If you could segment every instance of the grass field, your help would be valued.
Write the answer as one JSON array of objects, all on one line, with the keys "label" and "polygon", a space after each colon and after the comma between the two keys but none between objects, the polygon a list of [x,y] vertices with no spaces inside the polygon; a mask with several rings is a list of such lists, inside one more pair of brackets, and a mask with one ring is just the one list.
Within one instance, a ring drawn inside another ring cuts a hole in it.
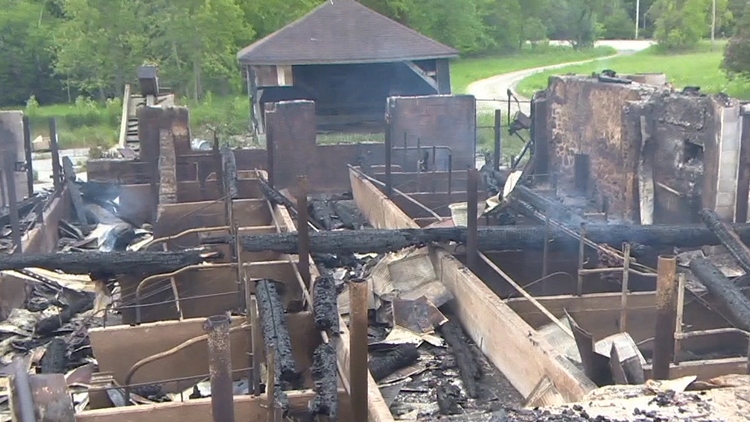
[{"label": "grass field", "polygon": [[703,43],[695,51],[681,54],[670,54],[662,52],[657,46],[636,54],[605,59],[592,63],[567,67],[537,74],[523,80],[517,87],[517,92],[526,98],[530,98],[535,92],[546,88],[550,76],[569,73],[588,74],[606,69],[612,69],[619,73],[638,73],[661,72],[666,73],[669,81],[677,88],[681,88],[687,85],[701,87],[702,91],[709,93],[715,93],[724,92],[736,98],[746,100],[750,99],[750,81],[744,80],[729,80],[724,72],[720,68],[723,50],[723,44],[713,51],[710,50],[710,45]]},{"label": "grass field", "polygon": [[569,47],[543,45],[533,48],[529,47],[518,54],[461,59],[457,60],[451,64],[452,92],[457,93],[465,93],[469,83],[496,75],[531,68],[602,57],[615,54],[615,50],[608,47],[599,47],[586,50],[576,51]]}]

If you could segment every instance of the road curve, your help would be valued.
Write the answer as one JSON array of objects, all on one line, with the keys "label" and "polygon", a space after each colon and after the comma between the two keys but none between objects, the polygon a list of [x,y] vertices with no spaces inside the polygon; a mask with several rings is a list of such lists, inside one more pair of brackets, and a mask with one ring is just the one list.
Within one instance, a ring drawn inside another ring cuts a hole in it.
[{"label": "road curve", "polygon": [[[471,83],[467,88],[467,93],[473,95],[477,100],[477,113],[493,112],[497,109],[507,110],[507,90],[509,89],[521,100],[526,100],[515,93],[515,88],[519,82],[531,75],[549,70],[607,59],[621,55],[630,54],[644,50],[655,43],[650,40],[608,40],[596,42],[596,46],[610,46],[618,52],[613,55],[592,59],[545,66],[517,71],[498,75]],[[530,115],[530,104],[521,102],[520,108],[525,114]],[[519,104],[511,103],[511,113],[515,113],[519,108]]]}]

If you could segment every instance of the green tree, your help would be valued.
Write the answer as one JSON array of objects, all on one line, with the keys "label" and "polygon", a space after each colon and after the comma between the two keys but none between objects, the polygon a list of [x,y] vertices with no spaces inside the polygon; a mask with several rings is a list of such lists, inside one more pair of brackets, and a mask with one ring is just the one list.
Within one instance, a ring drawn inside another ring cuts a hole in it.
[{"label": "green tree", "polygon": [[614,1],[604,7],[603,18],[601,22],[603,29],[602,38],[609,39],[628,39],[633,37],[635,24],[633,18],[629,15],[622,2],[618,1]]},{"label": "green tree", "polygon": [[58,73],[62,74],[71,85],[84,91],[97,94],[102,98],[121,95],[125,82],[135,77],[135,67],[141,64],[150,41],[149,32],[153,16],[146,13],[149,0],[66,0],[62,5],[65,19],[55,33],[56,47],[56,60],[55,67]]},{"label": "green tree", "polygon": [[591,47],[600,36],[600,26],[596,18],[602,14],[604,4],[603,0],[559,0],[561,1],[551,3],[547,12],[548,26],[550,33],[550,38],[570,41],[575,48],[586,48]]},{"label": "green tree", "polygon": [[47,12],[45,2],[34,0],[2,0],[0,4],[3,11],[0,15],[0,92],[0,104],[5,106],[10,105],[21,105],[32,95],[40,101],[46,103],[63,100],[64,94],[61,82],[55,78],[52,64],[54,59],[51,49],[51,42],[57,21]]},{"label": "green tree", "polygon": [[736,34],[730,39],[725,49],[722,67],[730,76],[738,76],[746,79],[750,79],[750,2],[748,2],[741,14],[742,18],[738,21]]},{"label": "green tree", "polygon": [[164,77],[176,84],[175,88],[196,100],[202,97],[207,88],[217,90],[223,93],[241,89],[241,78],[235,55],[238,50],[252,41],[254,33],[251,27],[246,23],[243,11],[234,0],[154,0],[160,11],[155,26],[159,35],[152,40],[150,59],[163,67]]},{"label": "green tree", "polygon": [[706,14],[706,0],[657,0],[648,12],[655,18],[655,28],[654,37],[661,46],[669,50],[677,50],[689,48],[695,46],[706,33],[708,29],[708,20]]}]

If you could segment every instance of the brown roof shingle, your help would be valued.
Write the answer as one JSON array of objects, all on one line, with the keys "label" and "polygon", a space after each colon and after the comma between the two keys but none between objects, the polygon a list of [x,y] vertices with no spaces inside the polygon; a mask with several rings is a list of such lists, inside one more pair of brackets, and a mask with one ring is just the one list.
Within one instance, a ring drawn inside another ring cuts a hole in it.
[{"label": "brown roof shingle", "polygon": [[242,49],[236,56],[241,64],[256,65],[278,65],[344,63],[365,63],[444,58],[454,57],[458,55],[457,51],[417,32],[370,9],[353,0],[326,0],[325,2],[298,20]]}]

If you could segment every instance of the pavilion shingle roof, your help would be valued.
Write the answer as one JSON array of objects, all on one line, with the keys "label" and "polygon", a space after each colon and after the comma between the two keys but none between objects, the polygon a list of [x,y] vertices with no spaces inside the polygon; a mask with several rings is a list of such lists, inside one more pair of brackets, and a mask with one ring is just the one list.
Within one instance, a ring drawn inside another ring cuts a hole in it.
[{"label": "pavilion shingle roof", "polygon": [[237,55],[239,63],[249,65],[280,65],[368,63],[457,57],[457,50],[442,44],[372,10],[353,0],[326,0],[325,2],[298,20],[242,49]]}]

